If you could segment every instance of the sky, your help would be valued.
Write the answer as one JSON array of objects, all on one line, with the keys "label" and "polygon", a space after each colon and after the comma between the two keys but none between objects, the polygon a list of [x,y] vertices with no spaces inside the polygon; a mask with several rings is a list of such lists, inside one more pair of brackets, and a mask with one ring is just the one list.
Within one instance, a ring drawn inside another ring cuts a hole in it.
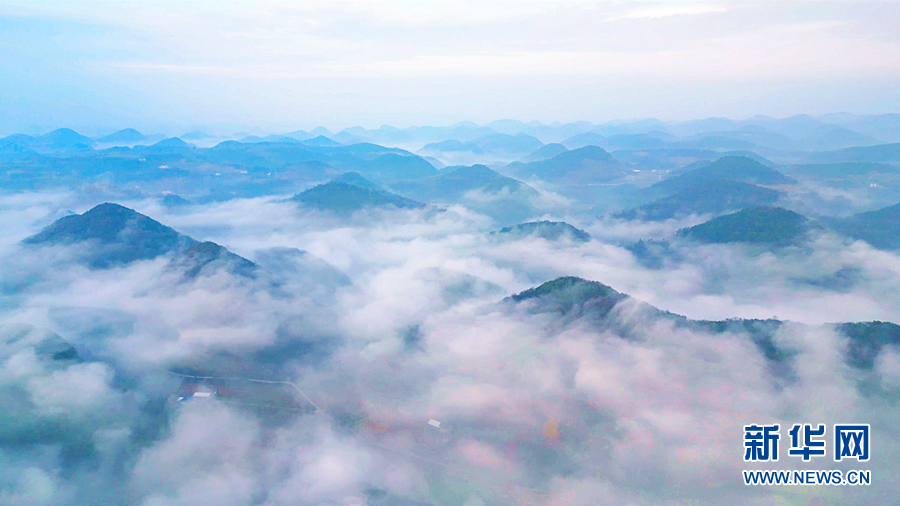
[{"label": "sky", "polygon": [[565,0],[475,2],[270,1],[238,2],[133,0],[112,2],[0,1],[0,97],[0,133],[41,133],[64,125],[92,135],[132,126],[147,132],[178,134],[197,127],[221,135],[239,130],[283,132],[323,125],[334,130],[352,126],[447,124],[468,119],[480,123],[506,118],[546,122],[593,121],[651,117],[674,121],[714,116],[745,118],[759,113],[777,117],[835,112],[870,114],[900,111],[900,10],[890,1],[587,1]]}]

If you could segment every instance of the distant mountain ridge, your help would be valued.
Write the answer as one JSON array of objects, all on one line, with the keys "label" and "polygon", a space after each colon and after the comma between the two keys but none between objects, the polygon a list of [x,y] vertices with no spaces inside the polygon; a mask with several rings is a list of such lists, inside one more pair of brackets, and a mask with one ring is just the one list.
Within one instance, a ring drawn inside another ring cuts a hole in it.
[{"label": "distant mountain ridge", "polygon": [[[755,345],[770,364],[785,377],[790,377],[793,354],[789,348],[780,345],[774,334],[786,323],[778,319],[758,320],[735,318],[721,321],[695,320],[657,308],[637,300],[602,283],[571,276],[552,280],[509,297],[502,302],[510,308],[524,310],[532,313],[555,314],[558,322],[566,325],[585,320],[594,328],[598,327],[626,339],[640,339],[642,333],[650,330],[655,322],[666,321],[684,329],[714,334],[728,333],[745,336]],[[872,369],[877,356],[885,346],[900,346],[900,325],[886,322],[870,322],[839,323],[823,325],[847,336],[849,343],[843,361],[852,367],[863,370]],[[618,311],[620,305],[629,309]]]},{"label": "distant mountain ridge", "polygon": [[521,179],[536,178],[553,183],[564,184],[584,184],[606,182],[622,179],[628,175],[621,163],[600,147],[588,146],[561,153],[549,159],[527,163],[513,162],[502,169]]},{"label": "distant mountain ridge", "polygon": [[23,244],[37,246],[51,246],[68,245],[91,241],[97,244],[98,249],[89,254],[88,262],[92,267],[101,268],[126,264],[134,261],[149,259],[188,247],[197,241],[137,212],[117,204],[103,203],[80,215],[72,215],[61,218],[37,234],[25,239]]},{"label": "distant mountain ridge", "polygon": [[414,209],[424,208],[425,204],[385,191],[363,186],[332,181],[324,184],[318,185],[295,196],[291,200],[312,208],[342,214],[367,209],[379,208]]},{"label": "distant mountain ridge", "polygon": [[735,213],[714,218],[702,224],[678,231],[678,236],[706,243],[732,243],[737,242],[753,244],[764,244],[774,246],[783,246],[794,244],[807,232],[814,228],[809,219],[795,212],[776,207],[763,207],[759,206],[744,209]]},{"label": "distant mountain ridge", "polygon": [[704,181],[647,204],[614,214],[614,218],[633,220],[660,221],[692,215],[711,214],[719,214],[731,211],[735,211],[748,207],[775,204],[783,195],[779,191],[747,183],[721,179]]},{"label": "distant mountain ridge", "polygon": [[57,220],[38,233],[22,241],[24,246],[29,248],[82,245],[86,250],[77,252],[76,259],[95,269],[102,269],[127,265],[133,262],[171,255],[170,268],[182,269],[186,277],[192,279],[202,275],[209,275],[222,268],[233,274],[252,277],[256,271],[256,266],[250,261],[232,253],[222,246],[208,241],[200,242],[129,208],[113,203],[103,203],[82,214],[66,216]]},{"label": "distant mountain ridge", "polygon": [[506,187],[514,192],[519,186],[528,186],[519,181],[502,175],[484,165],[477,164],[470,166],[445,167],[438,175],[410,181],[399,181],[392,184],[392,188],[413,198],[428,201],[454,202],[467,193],[474,190],[493,191]]},{"label": "distant mountain ridge", "polygon": [[514,238],[520,238],[532,236],[542,238],[549,241],[569,240],[577,242],[588,242],[591,238],[590,234],[565,222],[556,222],[545,220],[527,223],[505,227],[490,234],[498,237],[507,236]]},{"label": "distant mountain ridge", "polygon": [[829,218],[823,219],[830,227],[847,236],[855,239],[862,240],[877,248],[889,250],[900,250],[900,203],[887,207],[855,215],[848,218]]},{"label": "distant mountain ridge", "polygon": [[794,179],[789,177],[748,157],[736,156],[725,156],[709,164],[655,184],[646,191],[651,194],[668,195],[701,183],[716,180],[728,180],[766,186],[793,185],[798,182]]}]

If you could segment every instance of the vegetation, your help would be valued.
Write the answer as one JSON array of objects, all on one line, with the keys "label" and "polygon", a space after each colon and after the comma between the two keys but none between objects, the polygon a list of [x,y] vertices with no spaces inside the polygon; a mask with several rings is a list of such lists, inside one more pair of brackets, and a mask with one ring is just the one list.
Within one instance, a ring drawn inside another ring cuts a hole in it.
[{"label": "vegetation", "polygon": [[339,182],[329,182],[307,190],[296,196],[292,200],[316,209],[331,211],[338,213],[347,213],[367,208],[383,208],[390,207],[406,209],[423,208],[425,204],[385,191],[377,190]]},{"label": "vegetation", "polygon": [[735,213],[715,218],[705,223],[678,231],[679,236],[706,243],[725,243],[738,242],[782,246],[794,243],[811,228],[809,220],[795,212],[775,207],[752,207]]},{"label": "vegetation", "polygon": [[633,220],[660,221],[688,216],[694,214],[719,214],[748,207],[775,204],[781,196],[781,192],[752,184],[728,180],[714,180],[701,182],[663,198],[642,206],[612,215],[617,218]]},{"label": "vegetation", "polygon": [[183,249],[197,242],[148,217],[117,204],[105,203],[95,207],[81,215],[72,215],[61,218],[37,234],[26,239],[22,242],[27,245],[40,246],[66,245],[83,242],[90,242],[91,250],[86,259],[91,267],[102,268],[129,263],[134,261],[154,258],[164,254]]},{"label": "vegetation", "polygon": [[549,241],[570,240],[577,242],[585,242],[589,241],[591,237],[588,233],[569,224],[564,222],[545,221],[529,222],[503,228],[498,231],[492,232],[491,235],[506,235],[518,238],[530,236],[540,237]]},{"label": "vegetation", "polygon": [[652,186],[649,192],[664,195],[674,193],[702,183],[722,179],[760,185],[784,185],[795,184],[797,181],[753,159],[743,156],[725,156],[709,164],[676,177],[664,180]]}]

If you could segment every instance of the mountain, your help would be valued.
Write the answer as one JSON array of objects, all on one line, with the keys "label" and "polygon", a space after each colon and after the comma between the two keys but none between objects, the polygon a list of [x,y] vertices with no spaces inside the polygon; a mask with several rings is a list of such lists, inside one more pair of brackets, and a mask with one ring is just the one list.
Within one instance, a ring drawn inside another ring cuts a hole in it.
[{"label": "mountain", "polygon": [[547,144],[526,156],[519,160],[524,163],[549,159],[569,150],[564,145],[556,143],[550,143],[552,144]]},{"label": "mountain", "polygon": [[702,182],[650,203],[612,215],[616,218],[632,220],[663,221],[668,219],[685,217],[696,214],[719,214],[754,206],[771,205],[777,202],[782,195],[779,191],[747,183],[720,179]]},{"label": "mountain", "polygon": [[716,137],[734,140],[743,142],[750,146],[759,146],[771,149],[784,150],[791,150],[797,147],[796,141],[785,135],[771,130],[759,125],[746,125],[736,129],[712,131],[708,131],[690,136],[684,139],[681,143],[688,143],[700,140],[704,138]]},{"label": "mountain", "polygon": [[735,213],[714,218],[702,224],[677,231],[679,236],[706,243],[731,243],[736,242],[782,246],[795,243],[808,231],[813,227],[807,218],[797,213],[782,208],[761,206],[744,209]]},{"label": "mountain", "polygon": [[801,114],[786,118],[778,119],[762,116],[756,116],[742,122],[743,125],[757,125],[787,136],[796,141],[793,149],[808,150],[819,150],[836,147],[841,148],[855,146],[878,144],[877,140],[870,137],[837,125],[825,123],[805,114]]},{"label": "mountain", "polygon": [[[333,147],[342,145],[341,143],[334,140],[321,134],[315,137],[301,141],[300,142],[306,145],[313,146],[329,147]],[[315,133],[316,129],[312,132]]]},{"label": "mountain", "polygon": [[173,148],[177,149],[186,148],[194,148],[193,145],[188,143],[177,137],[170,138],[164,139],[150,146],[152,148]]},{"label": "mountain", "polygon": [[519,182],[504,176],[484,165],[447,167],[438,175],[413,181],[404,181],[393,183],[392,188],[401,193],[425,201],[441,201],[446,202],[455,201],[462,197],[467,192],[478,189],[499,189],[504,186],[513,186]]},{"label": "mountain", "polygon": [[252,136],[247,136],[240,139],[239,142],[244,143],[297,143],[301,142],[289,136],[270,135],[262,137],[251,135]]},{"label": "mountain", "polygon": [[832,124],[836,124],[848,129],[885,142],[900,142],[900,114],[894,113],[875,115],[866,115],[860,116],[849,114],[837,113],[839,114],[831,114],[818,118],[821,122]]},{"label": "mountain", "polygon": [[751,142],[722,135],[711,135],[701,134],[700,136],[675,142],[671,147],[683,149],[695,149],[722,150],[751,150],[759,146]]},{"label": "mountain", "polygon": [[836,218],[824,219],[825,223],[837,231],[849,237],[867,242],[877,248],[891,250],[900,249],[900,203],[884,208],[859,214],[843,219]]},{"label": "mountain", "polygon": [[588,233],[569,224],[564,222],[554,222],[546,221],[529,222],[503,228],[490,234],[493,236],[506,237],[516,239],[528,237],[538,237],[550,241],[570,240],[576,242],[588,242],[591,237]]},{"label": "mountain", "polygon": [[543,142],[532,136],[522,133],[514,135],[502,134],[496,134],[478,138],[472,142],[480,147],[487,153],[514,155],[524,155],[532,152],[543,146]]},{"label": "mountain", "polygon": [[569,316],[579,317],[589,315],[594,318],[604,318],[609,315],[615,306],[630,297],[598,282],[585,280],[580,278],[570,276],[558,278],[509,297],[509,301],[518,304],[527,303],[531,312],[540,313],[556,313]]},{"label": "mountain", "polygon": [[740,156],[725,156],[707,165],[672,178],[659,182],[648,188],[647,193],[653,195],[664,195],[671,194],[698,184],[719,179],[723,179],[759,185],[784,185],[797,184],[796,180],[787,176],[748,157]]},{"label": "mountain", "polygon": [[873,369],[877,356],[885,346],[897,346],[900,342],[900,326],[889,322],[873,321],[874,322],[844,323],[835,326],[837,330],[848,337],[848,364],[854,367],[865,370]]},{"label": "mountain", "polygon": [[10,146],[15,145],[33,150],[39,153],[47,153],[68,152],[91,151],[94,144],[93,139],[79,134],[73,130],[66,128],[61,128],[46,134],[34,137],[22,134],[16,134],[0,139],[0,146]]},{"label": "mountain", "polygon": [[484,154],[484,150],[477,144],[473,142],[464,142],[453,139],[427,144],[421,149],[422,152],[438,154],[439,153],[466,152],[480,155]]},{"label": "mountain", "polygon": [[814,151],[838,148],[844,148],[858,146],[870,146],[884,143],[878,139],[835,125],[822,125],[813,133],[798,140],[799,148]]},{"label": "mountain", "polygon": [[368,208],[398,208],[403,209],[424,208],[425,204],[384,191],[338,182],[330,182],[313,187],[295,196],[292,200],[312,208],[340,213],[347,213]]},{"label": "mountain", "polygon": [[[790,380],[794,354],[789,346],[782,346],[775,335],[785,322],[776,319],[760,320],[734,318],[720,321],[694,320],[658,309],[598,282],[569,276],[556,279],[509,297],[503,301],[507,308],[541,314],[554,314],[557,318],[551,321],[555,323],[580,325],[583,320],[625,339],[640,339],[642,334],[652,331],[654,322],[663,320],[690,331],[717,334],[727,333],[746,337],[760,350],[777,377]],[[892,323],[875,321],[867,322],[828,324],[823,326],[847,336],[848,344],[844,361],[852,367],[863,370],[871,370],[879,353],[886,346],[900,346],[900,326]]]},{"label": "mountain", "polygon": [[536,178],[553,183],[574,185],[607,182],[622,179],[628,175],[622,165],[603,149],[595,146],[587,146],[559,154],[547,160],[537,161],[528,163],[514,162],[506,166],[504,170],[521,179]]},{"label": "mountain", "polygon": [[508,224],[520,222],[531,218],[538,214],[537,208],[540,203],[540,193],[525,183],[502,175],[483,165],[446,167],[439,175],[412,181],[399,181],[392,184],[391,188],[404,195],[427,202],[458,203],[470,209],[493,218],[499,224]]},{"label": "mountain", "polygon": [[36,147],[46,149],[55,150],[78,149],[88,148],[94,144],[93,140],[70,129],[66,128],[61,128],[35,138]]},{"label": "mountain", "polygon": [[[395,153],[385,153],[370,159],[368,155],[363,155],[357,160],[347,160],[353,162],[344,166],[348,168],[354,168],[366,177],[381,181],[391,181],[423,178],[437,174],[438,170],[427,161],[418,156]],[[352,148],[356,146],[365,146],[365,143],[347,147]],[[340,167],[342,165],[334,164],[333,158],[332,166]]]},{"label": "mountain", "polygon": [[886,144],[862,147],[853,147],[832,151],[821,152],[809,156],[809,160],[813,162],[824,163],[853,162],[900,163],[900,143],[894,143],[892,144]]},{"label": "mountain", "polygon": [[586,133],[581,133],[568,138],[562,141],[562,145],[569,149],[576,149],[588,146],[601,146],[606,144],[606,137],[594,132],[584,132]]},{"label": "mountain", "polygon": [[[379,183],[398,180],[415,179],[437,174],[438,170],[428,162],[420,157],[403,150],[364,143],[347,146],[315,146],[298,143],[242,143],[234,141],[226,141],[208,149],[195,149],[191,153],[206,162],[245,170],[252,175],[259,174],[262,183],[271,184],[274,177],[283,181],[292,181],[297,178],[307,181],[320,181],[344,172],[355,171],[368,179]],[[240,189],[247,185],[237,184]]]},{"label": "mountain", "polygon": [[456,139],[450,139],[439,142],[426,144],[420,151],[433,154],[442,153],[465,152],[479,155],[488,154],[507,157],[514,156],[521,156],[533,152],[544,145],[540,140],[532,136],[522,133],[514,135],[496,133],[464,142]]},{"label": "mountain", "polygon": [[611,121],[594,127],[593,131],[606,136],[621,134],[642,134],[652,132],[658,132],[669,133],[669,126],[658,119],[652,118],[643,119],[626,121]]},{"label": "mountain", "polygon": [[341,144],[354,144],[364,142],[366,142],[366,138],[360,137],[352,134],[344,130],[332,136],[333,140]]},{"label": "mountain", "polygon": [[382,190],[380,186],[365,178],[357,172],[350,171],[342,174],[331,181],[331,182],[340,183],[357,186],[373,190]]},{"label": "mountain", "polygon": [[629,134],[617,134],[609,136],[601,147],[608,150],[661,149],[668,147],[669,143],[667,140],[674,140],[671,135],[666,134],[662,132],[653,132],[649,133]]},{"label": "mountain", "polygon": [[783,170],[792,174],[800,174],[817,177],[833,179],[844,179],[849,176],[855,176],[871,174],[896,174],[900,173],[900,166],[882,163],[866,162],[844,162],[840,163],[812,164],[795,165],[787,167]]},{"label": "mountain", "polygon": [[185,280],[190,280],[201,276],[205,277],[220,272],[227,272],[233,275],[251,278],[255,278],[259,270],[259,266],[213,242],[206,241],[194,244],[176,254],[169,263],[169,269],[176,270],[182,272]]},{"label": "mountain", "polygon": [[142,214],[117,204],[103,203],[80,215],[65,216],[47,227],[39,233],[23,240],[24,245],[35,247],[60,246],[66,245],[84,244],[87,249],[77,254],[86,262],[93,268],[105,268],[129,263],[135,261],[155,258],[162,255],[184,249],[196,243],[196,241]]},{"label": "mountain", "polygon": [[495,120],[483,126],[490,128],[502,134],[513,135],[520,133],[529,128],[529,125],[517,120],[506,119],[502,120]]},{"label": "mountain", "polygon": [[196,140],[198,141],[203,140],[215,138],[214,137],[202,131],[194,130],[195,131],[188,132],[180,136],[181,139],[190,140]]},{"label": "mountain", "polygon": [[124,143],[136,143],[144,141],[148,138],[138,131],[132,128],[126,128],[103,137],[96,139],[96,142],[103,144]]}]

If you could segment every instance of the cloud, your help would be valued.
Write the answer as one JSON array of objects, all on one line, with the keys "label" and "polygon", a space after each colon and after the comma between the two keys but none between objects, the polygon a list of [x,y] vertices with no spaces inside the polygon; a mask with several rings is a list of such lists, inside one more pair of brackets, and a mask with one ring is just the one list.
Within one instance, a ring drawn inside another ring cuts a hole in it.
[{"label": "cloud", "polygon": [[622,15],[609,19],[609,21],[614,21],[626,19],[634,19],[647,18],[656,19],[674,16],[693,16],[707,14],[728,12],[726,8],[720,5],[704,4],[699,4],[691,3],[691,4],[645,7],[632,10]]},{"label": "cloud", "polygon": [[[11,322],[27,322],[52,329],[83,353],[84,363],[62,363],[40,354],[44,333],[0,334],[0,396],[20,409],[27,433],[51,421],[67,420],[67,430],[45,436],[40,445],[15,446],[0,438],[0,497],[9,502],[84,503],[106,502],[283,504],[441,502],[643,503],[682,502],[770,503],[791,500],[790,491],[741,486],[742,424],[751,422],[806,423],[869,422],[878,433],[880,458],[871,464],[878,476],[896,472],[894,405],[886,393],[895,383],[896,349],[887,347],[871,372],[846,366],[847,339],[821,321],[900,320],[896,294],[900,262],[896,255],[827,235],[815,237],[809,247],[769,252],[733,245],[701,246],[672,242],[682,257],[657,269],[643,268],[622,244],[632,239],[620,222],[586,222],[594,240],[577,244],[532,238],[504,241],[491,239],[491,220],[466,210],[361,213],[344,219],[306,212],[274,199],[238,199],[171,213],[150,202],[132,203],[161,221],[199,239],[216,241],[251,259],[275,247],[303,249],[345,274],[352,283],[335,286],[333,300],[326,306],[308,298],[319,283],[332,283],[331,274],[278,288],[223,273],[186,282],[167,271],[167,258],[101,271],[72,265],[65,247],[55,252],[59,266],[22,294],[5,314]],[[500,302],[502,298],[564,274],[601,281],[653,304],[694,318],[779,317],[793,319],[774,335],[774,343],[791,356],[777,368],[746,333],[735,331],[715,335],[648,318],[645,307],[633,302],[615,308],[617,323],[636,329],[625,338],[595,322],[535,313]],[[225,371],[224,375],[293,382],[322,409],[314,414],[274,416],[221,398],[176,402],[180,379],[159,369],[176,367]],[[852,492],[863,503],[892,497],[896,487],[886,480]],[[838,287],[820,281],[845,267],[855,269],[857,280]],[[680,225],[671,223],[636,229],[664,239]],[[841,502],[847,491],[824,490],[824,501]],[[28,209],[37,204],[22,195],[10,209]],[[32,229],[45,214],[35,212],[21,230]],[[0,437],[16,429],[0,419]],[[36,270],[42,257],[21,260]],[[427,424],[429,418],[441,421],[442,433]],[[786,458],[779,466],[800,465]]]}]

